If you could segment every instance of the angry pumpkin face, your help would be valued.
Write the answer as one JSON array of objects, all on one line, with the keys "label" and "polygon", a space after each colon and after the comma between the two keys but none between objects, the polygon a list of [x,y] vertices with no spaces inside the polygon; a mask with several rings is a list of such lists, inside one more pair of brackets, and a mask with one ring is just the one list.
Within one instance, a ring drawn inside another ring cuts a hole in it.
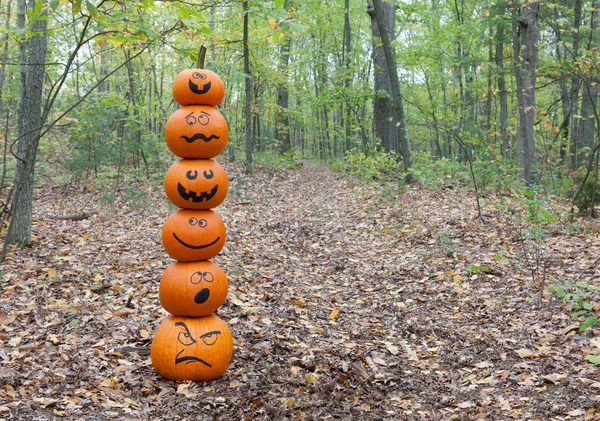
[{"label": "angry pumpkin face", "polygon": [[228,140],[229,130],[227,122],[221,112],[212,107],[200,105],[189,105],[179,109],[172,114],[167,121],[165,128],[165,137],[167,145],[172,153],[182,158],[212,158],[220,154],[224,149]]},{"label": "angry pumpkin face", "polygon": [[218,254],[224,245],[226,232],[224,224],[220,216],[212,210],[199,210],[181,209],[172,213],[164,223],[161,236],[164,249],[173,259],[182,262],[188,262],[204,260],[209,260]]},{"label": "angry pumpkin face", "polygon": [[172,85],[172,91],[175,101],[182,105],[205,105],[216,106],[223,100],[225,92],[223,80],[217,74],[209,70],[203,69],[186,69],[177,74]]},{"label": "angry pumpkin face", "polygon": [[208,209],[213,208],[221,204],[227,195],[228,187],[228,181],[226,173],[222,166],[210,159],[183,159],[174,163],[169,169],[166,174],[164,182],[164,186],[166,194],[170,201],[176,206],[187,209]]},{"label": "angry pumpkin face", "polygon": [[227,297],[228,287],[228,280],[225,273],[214,263],[210,261],[197,261],[195,262],[176,262],[169,265],[164,272],[159,285],[159,297],[162,307],[170,313],[177,316],[198,317],[207,316],[215,312],[223,303]]},{"label": "angry pumpkin face", "polygon": [[206,381],[218,378],[225,372],[230,362],[233,351],[233,340],[230,329],[224,321],[217,316],[211,314],[210,316],[194,318],[170,316],[163,320],[155,333],[151,347],[150,357],[153,365],[159,374],[169,379],[177,381]]}]

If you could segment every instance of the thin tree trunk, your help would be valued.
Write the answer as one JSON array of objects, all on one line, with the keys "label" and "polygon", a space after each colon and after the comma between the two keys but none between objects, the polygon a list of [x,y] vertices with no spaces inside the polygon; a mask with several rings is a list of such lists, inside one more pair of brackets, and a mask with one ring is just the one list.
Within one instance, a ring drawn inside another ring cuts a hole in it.
[{"label": "thin tree trunk", "polygon": [[496,28],[495,61],[498,73],[497,81],[500,113],[499,114],[499,121],[501,141],[501,155],[505,160],[509,158],[509,145],[508,122],[508,104],[504,63],[504,44],[506,41],[506,26],[502,16],[505,11],[505,5],[504,0],[499,0],[496,5],[497,14],[498,16]]},{"label": "thin tree trunk", "polygon": [[252,121],[251,103],[252,97],[252,80],[250,71],[248,39],[248,22],[249,18],[248,14],[248,1],[244,0],[243,3],[244,16],[243,21],[243,55],[245,79],[245,105],[244,109],[245,117],[245,174],[251,174],[253,162],[252,159],[253,144]]}]

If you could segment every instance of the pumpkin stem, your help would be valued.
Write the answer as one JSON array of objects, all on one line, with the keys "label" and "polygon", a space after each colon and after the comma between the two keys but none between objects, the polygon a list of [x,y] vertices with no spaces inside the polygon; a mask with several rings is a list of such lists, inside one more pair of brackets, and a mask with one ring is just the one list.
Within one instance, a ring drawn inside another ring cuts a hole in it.
[{"label": "pumpkin stem", "polygon": [[196,66],[199,69],[203,69],[204,67],[205,58],[207,50],[205,46],[203,45],[201,45],[199,50],[197,63]]}]

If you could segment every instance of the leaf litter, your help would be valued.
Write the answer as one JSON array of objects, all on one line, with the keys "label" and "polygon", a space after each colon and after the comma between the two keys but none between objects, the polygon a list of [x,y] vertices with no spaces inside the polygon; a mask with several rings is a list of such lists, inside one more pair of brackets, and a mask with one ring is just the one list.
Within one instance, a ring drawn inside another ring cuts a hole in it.
[{"label": "leaf litter", "polygon": [[[540,283],[531,279],[519,241],[511,230],[511,215],[497,206],[497,197],[485,198],[490,215],[484,227],[476,218],[471,192],[461,187],[437,189],[377,184],[338,174],[306,161],[301,169],[276,171],[258,169],[253,177],[244,177],[239,165],[225,164],[231,181],[227,201],[217,209],[227,225],[228,239],[222,253],[213,260],[229,274],[230,294],[218,313],[229,324],[236,342],[231,366],[222,378],[208,383],[174,383],[157,375],[150,364],[149,348],[154,330],[167,314],[160,306],[157,293],[161,274],[171,261],[160,245],[160,227],[173,209],[157,186],[137,185],[144,198],[129,202],[123,192],[109,205],[100,200],[101,193],[90,189],[78,193],[56,190],[35,197],[34,244],[21,251],[12,250],[2,268],[0,303],[0,419],[252,420],[337,419],[467,419],[600,420],[600,370],[591,357],[600,356],[598,327],[580,332],[559,297],[545,292],[539,304]],[[599,283],[600,269],[591,263],[600,257],[598,231],[584,229],[574,234],[556,225],[545,240],[548,265],[546,278]],[[98,213],[81,221],[56,220],[52,215],[82,212],[82,207]]]}]

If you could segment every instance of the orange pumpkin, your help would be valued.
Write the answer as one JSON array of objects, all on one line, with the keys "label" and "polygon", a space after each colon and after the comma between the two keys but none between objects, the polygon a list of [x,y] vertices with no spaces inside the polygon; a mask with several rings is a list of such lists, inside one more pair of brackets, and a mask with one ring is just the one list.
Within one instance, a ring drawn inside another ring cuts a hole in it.
[{"label": "orange pumpkin", "polygon": [[218,309],[226,299],[228,290],[228,280],[224,271],[211,261],[198,261],[196,262],[176,262],[168,266],[163,274],[159,287],[159,297],[162,307],[170,313],[177,316],[197,317],[210,315]]},{"label": "orange pumpkin", "polygon": [[172,91],[175,101],[182,105],[205,105],[216,106],[223,100],[225,92],[223,80],[217,74],[209,70],[195,68],[197,69],[186,69],[177,74],[172,85]]},{"label": "orange pumpkin", "polygon": [[167,171],[164,181],[165,192],[169,200],[176,206],[187,209],[208,209],[213,208],[221,204],[227,195],[228,187],[228,181],[226,172],[221,165],[210,159],[183,159],[174,163]]},{"label": "orange pumpkin", "polygon": [[167,145],[172,153],[182,158],[212,158],[220,154],[224,149],[227,143],[229,134],[228,124],[221,112],[212,107],[203,105],[189,105],[178,109],[168,118],[165,128],[165,137]]},{"label": "orange pumpkin", "polygon": [[206,381],[220,378],[229,366],[233,350],[233,338],[230,330],[226,323],[216,315],[194,318],[170,316],[163,320],[157,330],[152,341],[150,355],[152,363],[158,373],[167,378],[176,381]]},{"label": "orange pumpkin", "polygon": [[196,210],[182,209],[172,213],[164,223],[162,231],[162,240],[163,246],[167,253],[174,259],[181,262],[188,262],[204,260],[209,260],[218,254],[221,250],[225,242],[226,233],[224,224],[220,216],[212,210]]}]

